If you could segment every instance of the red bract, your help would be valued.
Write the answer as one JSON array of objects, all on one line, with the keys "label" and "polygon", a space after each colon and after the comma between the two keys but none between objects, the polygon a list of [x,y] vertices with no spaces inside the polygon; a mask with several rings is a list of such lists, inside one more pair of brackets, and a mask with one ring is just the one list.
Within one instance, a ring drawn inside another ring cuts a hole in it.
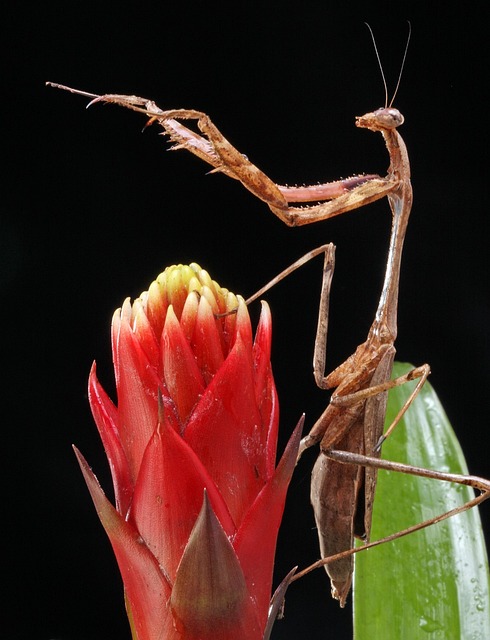
[{"label": "red bract", "polygon": [[100,519],[112,543],[124,582],[126,603],[135,640],[209,639],[218,640],[258,640],[263,637],[270,599],[275,548],[287,488],[295,463],[300,434],[299,426],[295,431],[277,467],[275,467],[278,421],[278,402],[270,365],[271,321],[269,307],[264,302],[254,341],[245,301],[220,287],[198,265],[168,267],[132,305],[128,299],[113,316],[112,339],[118,403],[116,407],[97,381],[94,364],[89,379],[89,401],[112,470],[116,507],[110,504],[81,454],[76,452]]}]

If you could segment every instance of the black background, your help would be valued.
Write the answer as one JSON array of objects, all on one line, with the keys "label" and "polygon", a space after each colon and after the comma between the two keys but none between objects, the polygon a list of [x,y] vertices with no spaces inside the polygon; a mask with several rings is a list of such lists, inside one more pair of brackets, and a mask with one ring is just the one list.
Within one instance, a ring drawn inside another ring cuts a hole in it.
[{"label": "black background", "polygon": [[[378,301],[391,219],[386,201],[308,228],[288,229],[239,184],[220,175],[206,175],[206,166],[183,152],[169,155],[156,127],[141,134],[144,117],[109,105],[84,111],[85,99],[44,87],[47,79],[98,93],[130,93],[154,99],[161,108],[184,107],[206,110],[227,137],[278,183],[311,183],[363,172],[386,172],[387,156],[380,136],[354,128],[354,116],[383,105],[385,95],[365,20],[374,28],[390,88],[396,83],[410,18],[414,32],[396,105],[407,117],[402,131],[411,156],[415,200],[405,247],[400,290],[398,360],[432,364],[432,380],[456,429],[472,473],[490,476],[486,435],[489,346],[488,243],[488,144],[486,102],[488,9],[475,9],[478,3],[414,2],[346,4],[301,2],[169,3],[49,2],[31,6],[17,2],[3,8],[2,101],[3,192],[1,216],[2,366],[3,586],[10,611],[2,619],[2,635],[11,639],[108,640],[129,638],[120,581],[109,544],[95,514],[69,445],[76,441],[107,489],[111,485],[108,470],[86,399],[86,376],[96,357],[102,382],[113,391],[108,327],[113,311],[126,296],[137,296],[167,264],[198,260],[222,285],[247,296],[305,251],[331,240],[338,246],[328,345],[328,370],[344,360],[365,337]],[[327,399],[313,384],[311,364],[321,267],[318,259],[267,295],[274,315],[274,368],[282,402],[281,448],[302,411],[312,423]],[[350,638],[349,612],[330,602],[325,575],[319,572],[289,591],[286,621],[276,625],[273,638]],[[297,562],[302,566],[318,557],[308,499],[309,468],[306,464],[295,474],[278,551],[278,578]],[[490,531],[489,506],[481,508],[486,531]]]}]

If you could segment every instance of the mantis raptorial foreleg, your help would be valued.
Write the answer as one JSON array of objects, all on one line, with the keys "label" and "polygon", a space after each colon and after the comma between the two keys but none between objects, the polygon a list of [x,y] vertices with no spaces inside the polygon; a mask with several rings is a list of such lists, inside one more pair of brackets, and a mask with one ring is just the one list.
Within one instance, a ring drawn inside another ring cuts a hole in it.
[{"label": "mantis raptorial foreleg", "polygon": [[[174,144],[173,150],[186,149],[213,167],[215,172],[220,172],[239,181],[257,197],[268,204],[273,213],[289,226],[303,225],[330,218],[360,207],[383,197],[396,188],[392,181],[374,174],[354,176],[343,180],[300,187],[277,185],[264,173],[252,163],[227,140],[205,112],[189,109],[162,110],[152,101],[144,98],[114,94],[99,95],[77,90],[55,83],[46,84],[91,98],[91,104],[102,102],[116,104],[144,114],[150,118],[149,123],[157,122]],[[179,120],[195,120],[202,135],[182,124]],[[314,205],[299,207],[289,203],[321,202]]]}]

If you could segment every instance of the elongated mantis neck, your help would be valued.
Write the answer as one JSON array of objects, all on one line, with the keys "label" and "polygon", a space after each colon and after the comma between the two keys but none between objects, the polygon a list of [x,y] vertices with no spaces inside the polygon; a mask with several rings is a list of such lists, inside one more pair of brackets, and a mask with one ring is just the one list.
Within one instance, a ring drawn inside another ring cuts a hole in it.
[{"label": "elongated mantis neck", "polygon": [[382,342],[393,342],[397,334],[397,314],[399,283],[402,253],[403,245],[412,204],[412,189],[410,181],[410,166],[406,147],[402,138],[395,129],[385,129],[381,131],[391,158],[389,173],[389,178],[398,182],[398,186],[388,197],[392,213],[392,225],[385,277],[376,315],[370,331]]}]

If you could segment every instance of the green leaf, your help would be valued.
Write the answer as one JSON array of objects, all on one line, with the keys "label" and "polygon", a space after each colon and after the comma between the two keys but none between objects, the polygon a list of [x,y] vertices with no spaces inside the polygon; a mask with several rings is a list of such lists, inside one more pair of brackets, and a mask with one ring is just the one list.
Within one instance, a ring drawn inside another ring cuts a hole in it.
[{"label": "green leaf", "polygon": [[[354,640],[481,640],[490,637],[490,584],[487,554],[478,510],[474,508],[435,525],[357,555],[355,563],[354,590]],[[426,383],[399,425],[383,446],[382,457],[416,466],[461,474],[468,474],[462,451],[445,413],[431,385]],[[472,489],[455,484],[393,472],[380,470],[375,498],[371,540],[375,540],[442,513],[475,497]],[[415,383],[409,383],[390,391],[386,422],[387,427],[408,397]],[[395,363],[394,378],[414,368],[410,364]]]}]

